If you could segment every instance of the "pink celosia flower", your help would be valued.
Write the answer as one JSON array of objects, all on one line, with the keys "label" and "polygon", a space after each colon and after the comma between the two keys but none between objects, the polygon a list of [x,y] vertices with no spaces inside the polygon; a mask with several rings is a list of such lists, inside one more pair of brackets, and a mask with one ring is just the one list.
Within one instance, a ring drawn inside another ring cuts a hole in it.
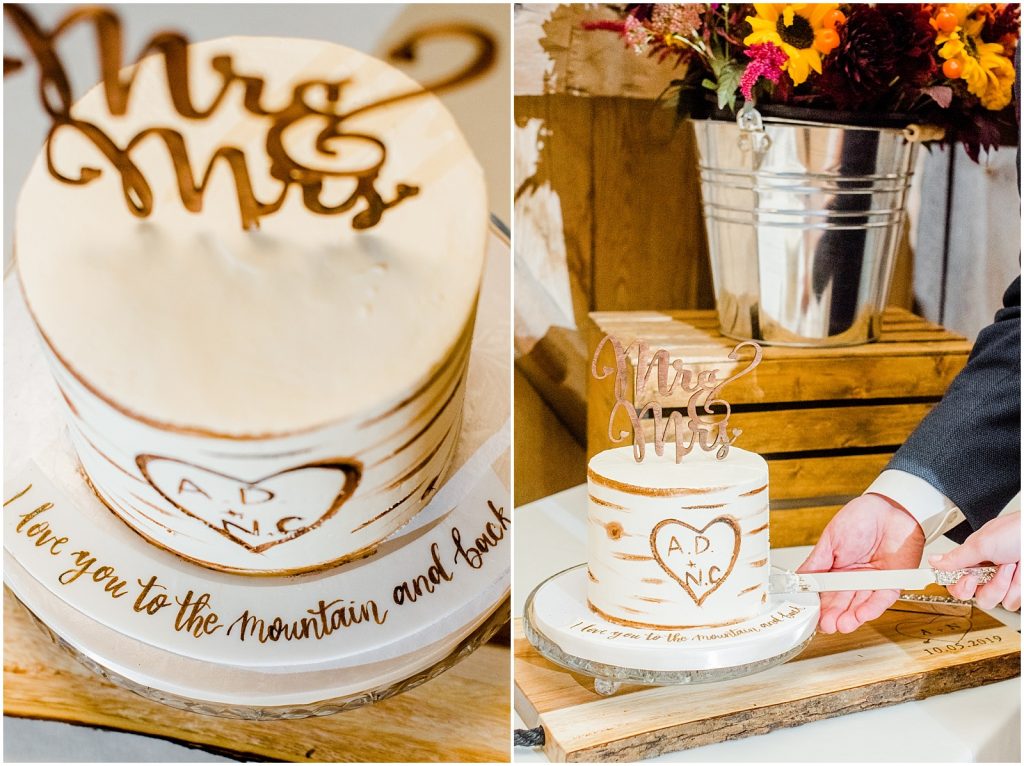
[{"label": "pink celosia flower", "polygon": [[752,60],[747,66],[740,79],[740,90],[746,100],[751,100],[753,96],[753,90],[759,79],[763,77],[773,83],[777,83],[782,73],[782,67],[788,59],[784,51],[771,42],[753,44],[743,53]]},{"label": "pink celosia flower", "polygon": [[666,35],[677,34],[683,36],[687,36],[699,30],[701,23],[701,13],[703,6],[699,4],[687,3],[689,4],[656,4],[652,12],[650,24],[651,31],[658,35]]}]

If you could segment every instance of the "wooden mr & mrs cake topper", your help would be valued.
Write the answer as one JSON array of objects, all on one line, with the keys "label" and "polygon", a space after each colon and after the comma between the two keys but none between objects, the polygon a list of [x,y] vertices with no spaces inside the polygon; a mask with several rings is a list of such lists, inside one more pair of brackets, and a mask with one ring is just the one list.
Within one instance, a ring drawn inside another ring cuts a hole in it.
[{"label": "wooden mr & mrs cake topper", "polygon": [[[303,203],[310,212],[325,216],[343,214],[364,203],[351,219],[355,230],[375,227],[385,211],[419,192],[415,185],[398,184],[391,199],[385,199],[375,186],[387,157],[387,147],[380,137],[348,129],[346,123],[357,115],[464,83],[488,71],[495,62],[496,45],[489,34],[469,24],[439,24],[421,28],[391,50],[390,58],[410,62],[422,40],[440,37],[468,38],[476,49],[472,60],[459,69],[423,87],[348,109],[341,104],[350,79],[305,81],[294,85],[290,102],[278,111],[269,110],[263,103],[265,79],[255,74],[236,72],[231,55],[214,56],[209,63],[221,84],[208,105],[195,104],[189,74],[189,40],[176,32],[156,33],[142,48],[135,63],[150,53],[163,56],[170,99],[179,116],[198,121],[213,116],[237,82],[243,90],[242,107],[251,115],[265,119],[267,126],[265,146],[270,176],[281,185],[276,199],[259,200],[254,190],[247,156],[238,146],[218,146],[198,180],[192,167],[184,134],[169,127],[154,126],[143,129],[121,146],[101,126],[75,116],[70,80],[56,47],[61,37],[80,24],[91,24],[96,32],[103,89],[110,117],[124,116],[138,68],[123,76],[122,26],[117,14],[106,8],[84,7],[71,11],[50,30],[44,29],[22,6],[5,4],[3,11],[25,43],[39,68],[39,95],[52,123],[45,145],[48,172],[61,183],[85,186],[103,174],[101,168],[86,166],[70,172],[57,169],[52,150],[59,132],[67,129],[87,139],[120,175],[125,200],[132,214],[144,219],[152,213],[154,201],[150,183],[132,156],[143,142],[162,141],[174,166],[180,198],[187,211],[200,213],[206,190],[218,161],[227,165],[233,176],[242,226],[247,230],[258,228],[261,219],[280,210],[293,183],[301,188]],[[287,149],[286,132],[306,120],[323,125],[315,140],[316,153],[335,168],[313,167],[298,162]],[[335,205],[324,201],[325,183],[340,180],[349,184],[348,196]],[[370,148],[375,159],[356,167],[345,167],[346,154]],[[24,61],[4,56],[4,75],[23,69]]]},{"label": "wooden mr & mrs cake topper", "polygon": [[[749,373],[762,361],[761,345],[751,341],[740,342],[728,355],[729,359],[739,361],[742,349],[753,349],[753,356],[746,366],[728,378],[720,379],[720,370],[716,368],[695,370],[684,367],[683,359],[672,359],[665,348],[652,352],[646,340],[638,339],[626,347],[617,338],[608,335],[598,343],[591,365],[591,373],[598,381],[614,375],[615,402],[609,415],[608,438],[615,444],[623,442],[632,434],[634,456],[637,462],[643,462],[646,450],[646,437],[643,424],[648,415],[653,422],[655,452],[659,456],[663,455],[666,437],[671,427],[675,446],[675,460],[678,464],[696,445],[706,451],[717,450],[716,459],[724,459],[742,430],[728,427],[732,407],[721,396],[722,388]],[[667,414],[657,399],[638,405],[634,397],[646,389],[651,376],[656,373],[657,397],[664,399],[677,391],[689,395],[685,409],[670,409]],[[606,345],[613,350],[615,366],[598,365]],[[616,429],[616,420],[622,412],[628,419],[632,430]]]}]

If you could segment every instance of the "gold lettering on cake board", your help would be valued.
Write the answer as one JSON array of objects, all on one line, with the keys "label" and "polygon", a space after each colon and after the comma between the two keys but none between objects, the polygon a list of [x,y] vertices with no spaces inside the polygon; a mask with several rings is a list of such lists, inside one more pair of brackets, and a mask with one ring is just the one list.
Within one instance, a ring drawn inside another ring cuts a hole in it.
[{"label": "gold lettering on cake board", "polygon": [[358,603],[352,600],[336,599],[329,602],[320,600],[316,608],[306,610],[310,616],[289,620],[277,616],[268,620],[255,616],[247,609],[228,626],[226,635],[232,635],[237,627],[237,638],[244,643],[247,637],[260,643],[309,639],[322,640],[338,630],[369,622],[379,625],[385,624],[388,614],[387,608],[382,610],[372,598]]},{"label": "gold lettering on cake board", "polygon": [[[446,555],[442,548],[445,543],[433,542],[429,548],[429,560],[423,573],[414,575],[390,589],[392,606],[384,606],[380,599],[368,597],[317,599],[316,606],[303,609],[300,616],[259,615],[251,605],[241,605],[236,617],[223,619],[215,606],[217,593],[187,586],[205,584],[188,578],[172,578],[182,590],[176,595],[156,575],[123,577],[119,572],[122,566],[102,563],[102,557],[83,547],[73,551],[62,547],[69,542],[69,537],[54,537],[60,518],[54,526],[44,518],[51,512],[58,514],[53,502],[33,499],[41,492],[37,489],[32,497],[21,503],[32,510],[16,508],[17,522],[11,521],[15,533],[34,542],[34,548],[61,560],[52,572],[58,585],[66,587],[78,582],[93,582],[115,602],[127,595],[131,615],[154,617],[171,607],[169,614],[174,614],[169,627],[176,633],[197,640],[218,633],[239,642],[317,641],[326,639],[339,630],[364,626],[364,630],[385,625],[391,610],[406,608],[422,600],[426,600],[442,586],[455,580],[459,571],[467,572],[481,568],[486,557],[507,538],[512,521],[503,506],[487,499],[479,537],[463,536],[458,526],[451,527],[451,548]],[[17,502],[34,490],[31,483],[4,501],[5,508]]]},{"label": "gold lettering on cake board", "polygon": [[[48,549],[51,555],[60,555],[62,546],[69,542],[69,538],[62,536],[58,537],[56,533],[52,531],[48,520],[42,519],[34,523],[30,524],[37,517],[53,508],[53,503],[47,502],[40,505],[33,510],[24,514],[19,515],[20,520],[15,528],[18,533],[23,532],[26,536],[34,541],[34,545],[38,548]],[[8,502],[12,502],[30,489],[32,485],[28,485],[28,487]]]},{"label": "gold lettering on cake board", "polygon": [[[703,369],[696,371],[684,367],[682,359],[672,359],[664,348],[652,352],[645,340],[639,339],[627,346],[613,336],[607,335],[597,344],[591,366],[591,375],[599,381],[614,375],[614,404],[609,415],[608,436],[613,443],[620,443],[632,436],[635,460],[642,462],[646,451],[645,419],[653,422],[655,454],[663,455],[666,437],[672,428],[677,463],[697,445],[704,451],[716,451],[717,459],[724,459],[742,430],[728,427],[732,408],[721,396],[722,389],[730,383],[751,372],[760,364],[763,352],[760,345],[751,341],[740,342],[728,355],[729,359],[739,361],[742,349],[753,348],[753,356],[746,366],[728,378],[720,379],[720,369]],[[639,404],[635,398],[646,390],[652,374],[656,374],[656,396],[661,400],[678,391],[689,395],[684,409],[671,409],[667,414],[658,399]],[[615,366],[598,365],[605,346],[612,348]],[[616,421],[623,412],[630,423],[630,429],[616,429]]]},{"label": "gold lettering on cake board", "polygon": [[74,561],[74,565],[66,570],[58,576],[58,582],[62,585],[69,585],[81,578],[90,579],[95,583],[102,585],[104,590],[116,599],[127,595],[127,582],[117,574],[116,570],[113,566],[105,565],[98,565],[97,557],[88,550],[78,550],[70,554]]},{"label": "gold lettering on cake board", "polygon": [[[112,10],[100,7],[81,7],[69,12],[50,30],[43,28],[23,6],[5,3],[4,12],[28,48],[39,69],[39,96],[52,122],[45,144],[47,167],[52,176],[64,184],[85,186],[102,175],[100,167],[84,166],[68,173],[57,168],[53,148],[61,131],[70,131],[88,140],[120,175],[126,206],[136,217],[147,218],[155,208],[153,190],[134,156],[141,145],[155,142],[163,144],[173,165],[181,202],[189,212],[201,212],[206,191],[218,164],[226,165],[233,177],[243,229],[259,229],[260,219],[280,211],[292,185],[300,186],[304,206],[315,214],[329,216],[345,213],[363,205],[352,217],[351,226],[359,231],[376,226],[385,211],[419,192],[414,184],[398,184],[388,200],[376,189],[387,155],[387,147],[380,137],[346,127],[354,116],[453,87],[477,78],[494,66],[497,45],[489,34],[471,24],[438,24],[420,28],[391,50],[393,60],[412,61],[424,40],[453,36],[471,41],[476,51],[468,63],[424,86],[346,110],[342,98],[351,80],[314,80],[295,83],[289,104],[274,112],[263,104],[266,80],[259,75],[237,72],[231,55],[215,55],[209,62],[221,85],[208,104],[196,104],[189,73],[189,41],[177,32],[160,32],[145,42],[134,64],[151,54],[162,56],[171,103],[179,116],[198,121],[214,115],[237,84],[243,89],[242,106],[249,115],[265,119],[268,126],[265,143],[270,175],[281,187],[275,198],[259,199],[255,193],[246,154],[236,146],[217,147],[200,177],[195,174],[184,134],[167,126],[146,127],[121,146],[100,125],[76,117],[70,79],[56,47],[61,38],[80,25],[92,25],[96,34],[103,91],[110,117],[125,116],[139,67],[124,72],[122,22]],[[291,127],[312,121],[323,126],[316,137],[315,150],[325,161],[340,162],[347,152],[370,148],[374,158],[360,167],[342,169],[310,166],[297,161],[287,149],[285,135]],[[325,184],[341,180],[349,183],[348,196],[336,205],[324,201]],[[24,61],[4,56],[4,75],[24,69]]]}]

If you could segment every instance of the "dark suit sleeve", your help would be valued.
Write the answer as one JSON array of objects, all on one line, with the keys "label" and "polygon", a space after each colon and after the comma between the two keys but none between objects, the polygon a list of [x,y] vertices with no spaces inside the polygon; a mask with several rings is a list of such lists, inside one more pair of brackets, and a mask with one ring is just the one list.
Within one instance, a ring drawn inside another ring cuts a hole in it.
[{"label": "dark suit sleeve", "polygon": [[954,380],[946,394],[895,454],[887,467],[908,472],[925,480],[956,504],[967,518],[967,522],[951,531],[949,537],[960,540],[997,515],[1020,489],[1021,468],[1020,439],[1020,406],[1021,402],[1020,279],[1019,275],[1005,293],[1002,307],[996,315],[994,323],[982,330],[965,367]]}]

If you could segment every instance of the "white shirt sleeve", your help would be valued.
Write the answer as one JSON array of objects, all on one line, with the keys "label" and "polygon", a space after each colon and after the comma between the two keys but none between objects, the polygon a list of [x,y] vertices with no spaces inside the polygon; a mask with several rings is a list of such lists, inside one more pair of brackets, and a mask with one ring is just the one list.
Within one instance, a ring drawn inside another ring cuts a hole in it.
[{"label": "white shirt sleeve", "polygon": [[866,492],[880,495],[899,505],[918,521],[925,535],[926,543],[933,541],[950,529],[964,521],[965,517],[952,501],[926,481],[905,471],[890,469],[882,472],[869,487]]}]

